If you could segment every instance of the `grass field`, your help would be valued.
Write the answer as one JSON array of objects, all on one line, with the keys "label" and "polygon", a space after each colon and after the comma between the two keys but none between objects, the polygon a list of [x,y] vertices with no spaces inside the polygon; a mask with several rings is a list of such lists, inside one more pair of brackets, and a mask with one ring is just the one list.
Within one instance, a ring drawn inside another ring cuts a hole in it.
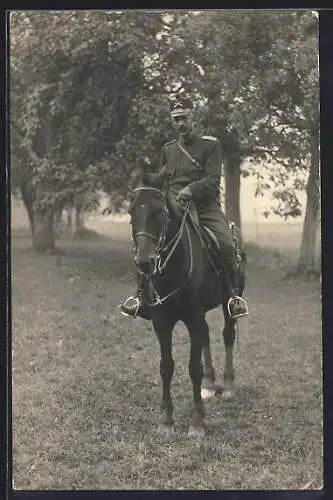
[{"label": "grass field", "polygon": [[[247,296],[251,314],[248,319],[240,321],[239,350],[235,344],[236,398],[228,403],[214,397],[206,402],[207,434],[203,441],[192,440],[187,436],[188,410],[191,399],[191,385],[187,370],[189,352],[187,331],[179,323],[174,332],[174,357],[176,365],[173,383],[176,429],[172,436],[162,436],[155,432],[160,403],[159,348],[150,324],[142,320],[133,321],[119,316],[117,304],[133,291],[134,283],[127,223],[107,221],[98,223],[92,220],[91,225],[104,233],[102,238],[82,242],[62,241],[65,256],[36,256],[30,248],[30,241],[25,231],[14,231],[12,240],[13,408],[13,476],[15,489],[281,489],[318,488],[323,484],[322,445],[321,312],[319,282],[283,278],[297,252],[299,230],[282,225],[266,226],[260,229],[262,249],[250,244],[249,252]],[[217,310],[208,314],[215,368],[218,376],[222,376],[224,355],[221,313]]]}]

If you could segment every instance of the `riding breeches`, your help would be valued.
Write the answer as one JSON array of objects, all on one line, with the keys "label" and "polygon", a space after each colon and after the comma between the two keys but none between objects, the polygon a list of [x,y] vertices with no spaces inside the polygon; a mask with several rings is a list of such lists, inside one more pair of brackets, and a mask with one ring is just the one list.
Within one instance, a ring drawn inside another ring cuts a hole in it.
[{"label": "riding breeches", "polygon": [[216,209],[203,211],[203,210],[198,211],[198,217],[201,228],[203,226],[208,227],[215,235],[219,243],[221,251],[220,257],[221,259],[221,267],[223,272],[223,276],[227,278],[226,282],[224,282],[224,286],[227,286],[230,296],[237,292],[238,288],[238,274],[236,269],[235,252],[233,238],[227,218],[219,206]]},{"label": "riding breeches", "polygon": [[219,242],[223,259],[226,265],[234,262],[234,255],[233,240],[232,235],[227,218],[220,208],[215,209],[217,210],[203,211],[198,212],[198,215],[200,226],[205,226],[209,228],[214,234]]}]

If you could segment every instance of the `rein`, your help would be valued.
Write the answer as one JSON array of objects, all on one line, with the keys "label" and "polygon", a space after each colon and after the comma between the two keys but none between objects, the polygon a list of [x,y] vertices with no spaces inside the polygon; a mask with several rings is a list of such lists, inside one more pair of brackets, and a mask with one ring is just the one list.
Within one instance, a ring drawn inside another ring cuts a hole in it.
[{"label": "rein", "polygon": [[[181,238],[184,228],[185,224],[188,231],[188,228],[186,222],[186,218],[188,214],[191,202],[189,202],[186,206],[182,220],[178,231],[176,234],[165,247],[161,250],[164,254],[172,243],[173,245],[169,253],[165,259],[163,265],[159,264],[158,269],[160,273],[164,270],[168,262],[175,250]],[[192,247],[190,239],[190,247]],[[189,232],[188,235],[189,237]]]},{"label": "rein", "polygon": [[[191,278],[193,270],[193,251],[190,233],[186,218],[190,209],[191,201],[189,201],[186,205],[179,229],[173,238],[164,246],[166,235],[166,228],[164,224],[161,234],[158,239],[154,236],[147,232],[139,232],[134,236],[146,236],[158,242],[157,249],[157,263],[154,274],[158,271],[161,275],[175,251],[180,241],[184,231],[184,228],[186,228],[187,237],[189,245],[190,261],[189,269],[187,278],[183,284],[162,298],[157,290],[152,278],[150,277],[151,284],[156,298],[154,302],[148,303],[146,304],[151,307],[163,304],[166,301],[185,287]],[[157,192],[165,198],[164,192],[154,187],[140,187],[133,190],[133,192],[148,191],[152,191]],[[164,254],[168,252],[163,262],[160,254]]]},{"label": "rein", "polygon": [[189,228],[186,222],[186,217],[189,209],[190,203],[188,203],[182,221],[180,228],[177,235],[176,240],[172,248],[168,254],[162,266],[158,264],[158,269],[160,273],[162,273],[175,250],[179,242],[184,230],[184,226],[186,229],[188,242],[189,244],[190,260],[190,264],[187,278],[183,284],[165,296],[161,298],[157,290],[152,278],[150,278],[154,293],[156,298],[155,302],[151,303],[147,302],[147,305],[151,307],[163,304],[165,302],[180,291],[187,285],[191,278],[193,270],[193,250],[191,238]]}]

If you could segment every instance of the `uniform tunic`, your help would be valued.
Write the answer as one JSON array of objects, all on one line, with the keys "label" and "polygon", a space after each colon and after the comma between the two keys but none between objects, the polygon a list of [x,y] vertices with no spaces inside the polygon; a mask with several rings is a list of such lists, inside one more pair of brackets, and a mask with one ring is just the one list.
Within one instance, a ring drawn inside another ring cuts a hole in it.
[{"label": "uniform tunic", "polygon": [[[233,244],[232,237],[226,217],[222,211],[220,200],[220,185],[222,170],[222,155],[219,141],[215,137],[193,135],[185,142],[180,139],[172,141],[164,145],[161,155],[161,166],[166,165],[169,179],[168,185],[171,196],[176,197],[179,191],[187,185],[192,191],[192,198],[196,207],[200,223],[213,231],[219,242],[227,260],[232,259],[232,252]],[[186,153],[187,151],[193,159],[193,161]],[[182,146],[186,151],[182,151]]]}]

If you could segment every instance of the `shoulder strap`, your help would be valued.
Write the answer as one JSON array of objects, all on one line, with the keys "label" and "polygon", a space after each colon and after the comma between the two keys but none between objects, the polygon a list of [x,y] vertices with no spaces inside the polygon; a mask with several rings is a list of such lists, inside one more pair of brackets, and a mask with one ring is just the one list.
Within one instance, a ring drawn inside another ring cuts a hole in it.
[{"label": "shoulder strap", "polygon": [[192,162],[194,164],[199,167],[201,167],[201,166],[190,154],[178,141],[177,144],[177,145],[181,150]]},{"label": "shoulder strap", "polygon": [[217,141],[217,138],[212,136],[208,136],[208,135],[206,136],[202,136],[202,139],[204,139],[213,141]]},{"label": "shoulder strap", "polygon": [[177,141],[175,140],[177,139],[172,139],[174,140],[169,141],[166,143],[165,143],[163,147],[167,146]]}]

